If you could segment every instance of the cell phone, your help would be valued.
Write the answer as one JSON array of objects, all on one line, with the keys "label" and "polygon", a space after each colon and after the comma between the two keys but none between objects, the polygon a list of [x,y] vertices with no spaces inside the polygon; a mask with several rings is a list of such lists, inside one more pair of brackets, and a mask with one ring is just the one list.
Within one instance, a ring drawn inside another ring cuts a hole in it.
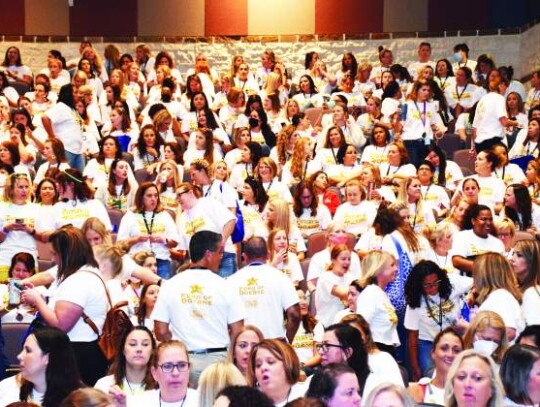
[{"label": "cell phone", "polygon": [[18,218],[20,219],[15,219],[15,223],[18,224],[24,224],[24,219]]},{"label": "cell phone", "polygon": [[27,288],[23,285],[17,282],[12,282],[13,286],[17,288],[18,290],[23,291]]}]

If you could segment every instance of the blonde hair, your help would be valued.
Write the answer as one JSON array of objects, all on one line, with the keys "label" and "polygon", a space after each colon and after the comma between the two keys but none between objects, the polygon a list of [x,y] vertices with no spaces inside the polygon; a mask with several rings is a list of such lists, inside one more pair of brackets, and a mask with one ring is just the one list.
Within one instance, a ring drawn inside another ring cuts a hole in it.
[{"label": "blonde hair", "polygon": [[199,385],[198,389],[199,397],[199,407],[212,407],[213,404],[218,393],[223,389],[230,386],[246,386],[247,382],[245,378],[236,366],[230,362],[222,361],[210,365],[204,369],[199,379]]},{"label": "blonde hair", "polygon": [[[397,200],[404,203],[408,205],[408,189],[412,182],[416,181],[420,182],[417,176],[411,176],[406,179],[405,182],[401,183],[399,188]],[[421,193],[420,196],[415,203],[415,224],[422,224],[424,221],[424,215],[423,198]]]},{"label": "blonde hair", "polygon": [[452,236],[456,230],[456,226],[452,223],[448,222],[440,222],[434,225],[426,225],[423,230],[424,237],[428,240],[432,248],[435,249],[438,241],[443,237]]},{"label": "blonde hair", "polygon": [[388,392],[394,393],[401,401],[403,407],[415,407],[416,405],[413,400],[404,387],[395,384],[389,383],[382,383],[373,389],[369,394],[366,401],[362,405],[366,407],[370,407],[373,406],[376,398],[383,393]]},{"label": "blonde hair", "polygon": [[363,273],[360,279],[360,285],[365,288],[367,286],[371,284],[377,284],[377,275],[391,262],[396,260],[390,253],[384,251],[378,250],[374,250],[367,253],[362,260],[362,269]]},{"label": "blonde hair", "polygon": [[504,354],[508,345],[508,343],[505,324],[502,318],[496,313],[492,311],[479,311],[471,321],[463,337],[464,347],[465,349],[469,349],[473,348],[474,337],[478,332],[482,332],[489,328],[496,330],[501,332],[501,340],[499,341],[497,349],[493,352],[492,357],[497,363],[501,363]]},{"label": "blonde hair", "polygon": [[85,237],[88,230],[91,230],[98,234],[103,239],[103,244],[108,245],[112,245],[112,240],[110,232],[106,228],[103,222],[99,219],[95,217],[87,218],[81,227],[81,231]]},{"label": "blonde hair", "polygon": [[511,237],[514,237],[516,232],[516,226],[514,222],[510,219],[505,217],[505,218],[500,219],[495,222],[495,226],[498,234],[503,231],[506,231],[510,233]]},{"label": "blonde hair", "polygon": [[273,206],[276,218],[273,222],[267,220],[267,226],[269,231],[275,228],[280,228],[285,230],[287,236],[289,236],[291,230],[290,211],[290,206],[284,199],[280,198],[272,198],[268,203],[269,206]]},{"label": "blonde hair", "polygon": [[453,387],[454,385],[454,381],[460,366],[464,360],[475,357],[483,361],[489,368],[490,373],[491,397],[486,407],[502,407],[503,405],[504,390],[497,372],[496,366],[491,358],[486,356],[481,353],[471,349],[463,351],[457,355],[448,372],[446,381],[444,394],[445,404],[446,407],[457,407],[457,403]]},{"label": "blonde hair", "polygon": [[511,265],[505,257],[498,253],[486,253],[479,256],[474,260],[473,269],[474,282],[478,293],[477,301],[480,305],[485,301],[489,294],[498,289],[504,289],[510,292],[518,302],[521,302],[522,294],[518,287],[517,279]]},{"label": "blonde hair", "polygon": [[101,244],[93,247],[94,256],[98,261],[109,260],[112,268],[113,277],[117,277],[122,273],[123,265],[122,256],[126,253],[117,246],[105,244]]}]

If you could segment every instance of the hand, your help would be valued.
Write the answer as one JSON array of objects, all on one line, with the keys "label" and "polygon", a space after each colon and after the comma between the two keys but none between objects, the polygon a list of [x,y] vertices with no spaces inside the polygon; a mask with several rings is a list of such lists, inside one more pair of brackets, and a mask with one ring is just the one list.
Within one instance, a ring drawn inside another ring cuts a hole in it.
[{"label": "hand", "polygon": [[286,249],[282,249],[274,255],[273,262],[271,262],[275,265],[279,264],[284,262],[287,257],[287,251]]},{"label": "hand", "polygon": [[38,292],[36,288],[29,288],[31,289],[26,289],[21,292],[21,302],[28,305],[32,307],[35,307],[36,303],[39,298],[41,298],[41,294]]},{"label": "hand", "polygon": [[422,373],[418,365],[414,366],[411,366],[412,374],[412,378],[414,382],[416,382],[422,378]]},{"label": "hand", "polygon": [[298,253],[297,252],[297,241],[294,239],[292,239],[289,243],[288,251],[294,254]]},{"label": "hand", "polygon": [[151,235],[150,234],[149,239],[151,243],[156,243],[165,244],[166,242],[166,238],[162,236],[155,235]]},{"label": "hand", "polygon": [[141,243],[147,241],[149,238],[150,237],[146,234],[142,234],[134,239],[136,243]]},{"label": "hand", "polygon": [[122,391],[118,385],[115,385],[110,388],[108,393],[109,395],[112,399],[114,403],[115,407],[125,407],[126,405],[126,394]]},{"label": "hand", "polygon": [[380,192],[378,190],[374,189],[370,191],[369,199],[381,200],[380,199],[382,198]]},{"label": "hand", "polygon": [[472,144],[471,149],[469,151],[469,159],[472,160],[476,159],[476,157],[477,153],[473,143],[473,145]]}]

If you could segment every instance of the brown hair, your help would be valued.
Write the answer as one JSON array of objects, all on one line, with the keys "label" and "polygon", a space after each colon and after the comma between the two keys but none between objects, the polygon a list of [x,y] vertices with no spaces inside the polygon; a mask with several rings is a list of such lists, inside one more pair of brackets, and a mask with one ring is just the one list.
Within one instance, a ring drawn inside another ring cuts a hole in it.
[{"label": "brown hair", "polygon": [[291,346],[277,339],[264,339],[252,349],[249,360],[248,369],[248,383],[254,387],[257,380],[255,374],[255,365],[258,349],[265,349],[272,353],[275,357],[283,363],[286,379],[289,384],[293,385],[298,382],[300,374],[300,363],[297,354]]}]

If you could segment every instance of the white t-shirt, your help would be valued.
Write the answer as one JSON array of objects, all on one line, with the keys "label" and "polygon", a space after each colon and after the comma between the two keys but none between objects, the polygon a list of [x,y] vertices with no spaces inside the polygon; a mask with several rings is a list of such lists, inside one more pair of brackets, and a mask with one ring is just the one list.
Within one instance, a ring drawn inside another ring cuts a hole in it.
[{"label": "white t-shirt", "polygon": [[280,262],[274,267],[287,276],[290,281],[294,284],[296,284],[304,280],[304,277],[301,265],[296,254],[288,252],[287,255],[287,263]]},{"label": "white t-shirt", "polygon": [[[49,307],[54,309],[57,301],[66,301],[74,304],[80,306],[101,332],[106,317],[106,313],[109,306],[103,282],[101,279],[99,270],[89,267],[83,267],[59,283],[49,299]],[[67,334],[72,342],[88,342],[96,340],[97,336],[90,326],[80,317],[71,330]]]},{"label": "white t-shirt", "polygon": [[301,216],[296,219],[296,223],[298,228],[302,234],[308,236],[316,232],[324,230],[328,227],[328,225],[332,220],[332,216],[329,210],[326,206],[321,203],[318,204],[316,216],[311,216],[311,208],[303,208]]},{"label": "white t-shirt", "polygon": [[245,324],[256,325],[263,333],[265,338],[285,338],[284,319],[284,312],[289,308],[299,302],[297,293],[290,279],[280,271],[268,264],[257,264],[244,267],[228,278],[227,282],[238,293],[244,304],[246,312]]},{"label": "white t-shirt", "polygon": [[319,278],[317,285],[317,289],[315,293],[315,297],[317,313],[317,319],[326,327],[330,326],[333,322],[336,314],[344,308],[342,301],[331,293],[332,290],[336,285],[343,289],[347,290],[349,285],[355,278],[350,272],[346,272],[343,276],[339,276],[331,271],[325,271]]},{"label": "white t-shirt", "polygon": [[474,175],[463,179],[456,190],[463,191],[463,183],[469,178],[474,178],[478,183],[480,187],[480,190],[478,194],[478,203],[487,206],[494,211],[496,204],[503,202],[506,189],[504,182],[494,176],[482,177],[476,174]]},{"label": "white t-shirt", "polygon": [[[168,240],[178,242],[179,238],[175,223],[170,214],[166,210],[159,212],[146,212],[143,214],[129,211],[125,213],[120,222],[117,239],[119,241],[138,236],[142,234],[160,236],[164,237]],[[151,251],[155,253],[157,259],[167,260],[170,259],[169,249],[165,243],[152,243],[148,240],[132,245],[128,253],[132,254],[141,251]],[[152,219],[155,213],[154,219]]]},{"label": "white t-shirt", "polygon": [[[20,383],[18,379],[19,375],[15,375],[0,381],[0,406],[6,406],[12,403],[20,401]],[[31,394],[30,400],[29,401],[41,405],[44,396],[45,395],[34,390]]]},{"label": "white t-shirt", "polygon": [[[326,271],[331,264],[331,254],[329,248],[326,248],[314,254],[311,259],[308,270],[307,277],[307,281],[318,279],[322,275],[326,273]],[[353,273],[354,279],[360,278],[361,274],[361,270],[360,261],[358,256],[353,250],[351,253],[351,263],[349,269],[349,273]]]},{"label": "white t-shirt", "polygon": [[[190,209],[184,211],[177,217],[176,222],[179,233],[178,249],[183,250],[188,250],[191,237],[197,232],[204,230],[222,234],[225,225],[232,220],[236,220],[235,216],[230,209],[214,199],[209,197],[199,199],[196,205]],[[230,238],[226,241],[225,251],[229,253],[234,253],[235,249]]]},{"label": "white t-shirt", "polygon": [[421,300],[420,307],[414,308],[407,306],[404,323],[405,327],[409,330],[418,331],[418,336],[420,340],[433,341],[434,337],[443,329],[449,326],[453,326],[459,320],[463,303],[462,296],[469,291],[472,286],[473,281],[471,277],[462,276],[457,273],[451,273],[448,276],[452,285],[452,291],[448,300],[442,301],[439,295],[430,296],[426,302],[426,296],[422,296]]},{"label": "white t-shirt", "polygon": [[363,316],[369,324],[374,341],[388,345],[399,345],[400,343],[397,331],[397,325],[398,319],[394,308],[384,291],[377,284],[369,284],[359,295],[357,299],[357,313]]},{"label": "white t-shirt", "polygon": [[386,381],[395,384],[399,386],[404,386],[403,379],[401,372],[398,365],[396,361],[389,353],[381,351],[376,352],[368,354],[368,363],[370,370],[378,376],[382,377],[386,377]]},{"label": "white t-shirt", "polygon": [[500,315],[504,322],[507,328],[514,328],[516,332],[517,337],[525,327],[525,319],[520,305],[516,298],[511,293],[505,289],[496,289],[490,293],[480,306],[478,311],[493,311]]},{"label": "white t-shirt", "polygon": [[523,294],[522,302],[521,306],[525,320],[527,325],[535,325],[540,324],[540,312],[538,312],[540,309],[540,288],[537,286],[532,286],[525,290]]},{"label": "white t-shirt", "polygon": [[165,402],[160,399],[160,393],[159,389],[151,390],[146,391],[140,394],[133,395],[128,395],[126,401],[127,407],[148,407],[152,406],[171,407],[177,407],[180,405],[183,407],[199,407],[198,393],[195,389],[188,388],[184,401],[180,401],[172,403]]},{"label": "white t-shirt", "polygon": [[406,119],[403,124],[402,136],[401,137],[403,141],[418,140],[422,140],[427,144],[434,139],[433,134],[432,126],[435,125],[440,128],[442,126],[442,121],[436,109],[435,103],[427,101],[425,102],[416,102],[408,100],[407,103],[407,112]]},{"label": "white t-shirt", "polygon": [[510,163],[501,169],[495,169],[492,174],[498,179],[502,180],[506,184],[504,185],[518,184],[522,183],[525,179],[525,175],[523,171],[517,164]]},{"label": "white t-shirt", "polygon": [[480,143],[489,139],[496,138],[504,139],[504,128],[499,119],[503,117],[507,117],[506,106],[506,100],[503,96],[495,92],[490,92],[482,97],[478,103],[475,116],[472,127],[476,129],[476,138],[475,143]]},{"label": "white t-shirt", "polygon": [[382,164],[384,163],[388,163],[388,157],[387,159],[388,149],[388,145],[382,147],[378,147],[374,145],[369,145],[364,148],[361,158],[361,163],[370,163],[376,165]]},{"label": "white t-shirt", "polygon": [[464,230],[454,234],[451,252],[453,256],[460,256],[466,259],[473,256],[477,256],[488,252],[503,253],[505,251],[503,242],[499,239],[489,234],[486,239],[478,236],[471,230]]},{"label": "white t-shirt", "polygon": [[48,110],[45,114],[51,121],[55,136],[63,142],[65,150],[74,154],[81,154],[83,143],[83,135],[82,122],[80,122],[80,117],[75,111],[61,101]]},{"label": "white t-shirt", "polygon": [[151,319],[170,324],[169,328],[173,338],[182,340],[190,351],[209,348],[223,348],[229,345],[228,325],[243,320],[246,316],[244,305],[240,297],[231,285],[220,276],[208,269],[188,269],[170,279],[161,289]]},{"label": "white t-shirt", "polygon": [[73,200],[66,202],[57,202],[54,206],[54,215],[55,227],[59,228],[65,225],[70,224],[78,228],[81,228],[83,223],[90,217],[96,217],[104,223],[106,230],[111,231],[112,227],[110,219],[106,209],[101,202],[95,199],[89,199],[85,201]]},{"label": "white t-shirt", "polygon": [[378,205],[373,201],[363,201],[356,205],[352,205],[348,202],[345,202],[338,207],[334,216],[334,221],[344,225],[347,232],[357,236],[366,232],[372,225],[377,213]]}]

